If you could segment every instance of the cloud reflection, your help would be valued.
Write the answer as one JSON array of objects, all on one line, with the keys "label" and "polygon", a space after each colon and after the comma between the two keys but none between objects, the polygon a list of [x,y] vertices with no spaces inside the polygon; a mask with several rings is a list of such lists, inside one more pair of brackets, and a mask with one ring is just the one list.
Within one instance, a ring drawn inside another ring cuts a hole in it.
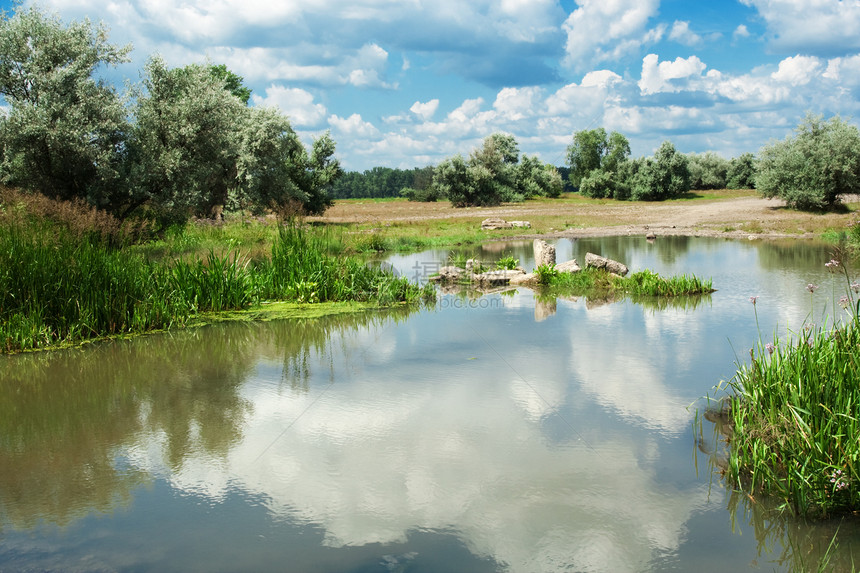
[{"label": "cloud reflection", "polygon": [[[341,547],[405,542],[413,530],[454,531],[473,554],[507,565],[511,570],[554,571],[563,569],[641,571],[655,554],[677,550],[685,521],[708,500],[705,486],[681,490],[656,479],[656,456],[642,458],[641,436],[614,431],[606,435],[589,434],[589,444],[575,437],[551,441],[543,424],[563,407],[569,391],[563,377],[534,376],[536,383],[516,377],[505,364],[473,361],[439,366],[435,373],[409,372],[380,358],[378,368],[351,370],[337,343],[328,348],[324,368],[311,368],[314,378],[308,392],[268,390],[270,379],[249,379],[241,396],[251,404],[242,439],[218,464],[192,452],[169,480],[176,489],[221,501],[234,488],[268,499],[268,508],[275,518],[303,522],[323,529],[327,546]],[[407,358],[419,349],[409,347],[409,328],[403,325],[374,333],[373,339]],[[159,447],[137,449],[133,457],[134,464],[157,474],[167,473]],[[659,426],[675,428],[679,422],[672,412],[661,413],[655,404],[664,393],[656,397],[649,413]],[[574,427],[588,428],[594,410],[570,421]]]}]

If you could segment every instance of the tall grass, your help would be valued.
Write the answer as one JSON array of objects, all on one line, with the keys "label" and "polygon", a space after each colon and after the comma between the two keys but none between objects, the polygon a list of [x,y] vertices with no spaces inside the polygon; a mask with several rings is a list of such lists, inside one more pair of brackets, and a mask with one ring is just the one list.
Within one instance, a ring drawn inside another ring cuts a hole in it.
[{"label": "tall grass", "polygon": [[[731,399],[733,430],[727,476],[738,487],[756,493],[760,492],[780,498],[788,510],[804,516],[823,517],[860,510],[860,334],[858,302],[855,298],[860,286],[847,280],[847,294],[840,301],[847,313],[846,320],[822,326],[808,325],[784,340],[776,338],[773,343],[757,343],[748,365],[741,365],[729,385],[733,392]],[[827,264],[839,266],[835,260]]]},{"label": "tall grass", "polygon": [[[79,232],[55,218],[33,209],[26,199],[12,201],[0,195],[0,351],[13,352],[125,333],[135,333],[185,324],[197,312],[242,309],[264,300],[311,302],[357,300],[385,305],[434,297],[432,287],[421,288],[405,279],[355,260],[329,254],[338,247],[325,233],[309,232],[295,220],[280,229],[269,256],[253,261],[233,250],[221,255],[211,248],[206,258],[153,259],[146,249],[119,248],[117,242],[97,232]],[[84,205],[72,205],[69,209],[90,210]]]},{"label": "tall grass", "polygon": [[391,272],[377,268],[351,257],[334,257],[326,253],[330,243],[325,233],[311,232],[294,220],[282,226],[272,250],[271,258],[260,262],[254,271],[255,289],[258,297],[265,299],[308,301],[342,301],[346,300],[371,301],[386,304],[400,301],[411,302],[423,297],[435,296],[430,287],[420,288],[404,278],[394,276]]},{"label": "tall grass", "polygon": [[110,248],[90,239],[75,241],[55,229],[50,232],[36,224],[8,223],[0,226],[0,348],[5,351],[17,351],[99,336],[162,328],[186,321],[191,311],[185,300],[174,295],[171,275],[166,268]]},{"label": "tall grass", "polygon": [[603,297],[625,294],[640,297],[677,297],[713,293],[712,283],[711,279],[700,279],[693,275],[683,275],[668,277],[663,277],[649,270],[634,273],[627,277],[619,277],[600,269],[586,268],[574,273],[560,273],[553,268],[536,269],[541,284],[550,286],[557,290],[565,290],[579,295]]}]

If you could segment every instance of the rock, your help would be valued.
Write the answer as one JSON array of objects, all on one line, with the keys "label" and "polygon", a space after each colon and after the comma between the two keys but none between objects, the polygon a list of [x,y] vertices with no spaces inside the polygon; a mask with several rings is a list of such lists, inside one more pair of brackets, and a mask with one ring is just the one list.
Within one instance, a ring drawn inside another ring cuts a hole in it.
[{"label": "rock", "polygon": [[537,267],[544,265],[553,266],[556,262],[556,251],[555,246],[550,245],[541,239],[535,239],[533,243],[535,266]]},{"label": "rock", "polygon": [[475,261],[474,259],[468,259],[465,264],[465,270],[467,273],[471,273],[474,271]]},{"label": "rock", "polygon": [[516,275],[511,278],[509,284],[512,286],[530,286],[538,284],[538,276],[534,273],[525,273],[520,275]]},{"label": "rock", "polygon": [[530,222],[526,221],[510,221],[509,223],[512,227],[517,228],[530,228]]},{"label": "rock", "polygon": [[507,285],[515,277],[525,275],[525,273],[521,271],[502,269],[504,270],[489,271],[481,274],[477,274],[472,277],[474,281],[482,285]]},{"label": "rock", "polygon": [[508,229],[513,227],[513,225],[500,218],[489,218],[482,221],[481,228],[483,230],[487,230]]},{"label": "rock", "polygon": [[581,271],[581,267],[577,263],[576,258],[556,265],[555,268],[557,271],[562,272],[573,273]]},{"label": "rock", "polygon": [[455,266],[444,266],[439,269],[439,274],[429,278],[433,281],[446,283],[449,282],[456,282],[470,275],[465,270]]},{"label": "rock", "polygon": [[656,239],[656,235],[653,231],[646,233],[646,240],[651,241],[655,240]]},{"label": "rock", "polygon": [[604,269],[610,272],[624,277],[629,271],[627,266],[619,262],[591,253],[586,253],[586,267]]}]

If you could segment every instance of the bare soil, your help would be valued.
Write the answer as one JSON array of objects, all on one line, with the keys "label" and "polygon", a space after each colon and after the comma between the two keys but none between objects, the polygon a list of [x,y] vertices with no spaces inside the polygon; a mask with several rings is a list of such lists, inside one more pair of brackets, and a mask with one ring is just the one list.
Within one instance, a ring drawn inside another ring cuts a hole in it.
[{"label": "bare soil", "polygon": [[715,193],[713,198],[659,202],[626,202],[573,199],[543,200],[485,208],[454,208],[447,202],[427,203],[362,200],[337,201],[318,221],[331,223],[386,224],[462,218],[478,221],[488,218],[531,221],[533,232],[525,231],[523,236],[577,237],[640,234],[768,238],[816,238],[829,229],[844,229],[856,221],[859,196],[846,197],[845,209],[838,212],[818,213],[804,213],[788,209],[781,200],[763,199],[748,192],[723,191]]}]

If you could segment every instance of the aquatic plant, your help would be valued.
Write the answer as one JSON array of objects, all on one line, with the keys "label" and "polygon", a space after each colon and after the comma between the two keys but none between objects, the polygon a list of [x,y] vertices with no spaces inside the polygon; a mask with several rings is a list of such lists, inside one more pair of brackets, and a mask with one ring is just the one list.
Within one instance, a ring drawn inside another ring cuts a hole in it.
[{"label": "aquatic plant", "polygon": [[[784,341],[776,337],[769,343],[758,342],[757,347],[750,350],[750,363],[739,366],[736,374],[727,384],[731,391],[731,419],[733,426],[727,474],[730,483],[755,495],[762,493],[780,498],[785,509],[804,516],[822,517],[860,510],[860,417],[857,412],[860,401],[860,334],[858,301],[854,298],[860,287],[855,288],[844,265],[836,257],[827,264],[829,269],[840,272],[848,287],[842,303],[846,313],[845,319],[820,326],[809,323]],[[818,287],[810,284],[806,287],[811,296]],[[754,308],[758,297],[751,297]]]},{"label": "aquatic plant", "polygon": [[659,296],[659,297],[698,294],[714,292],[711,279],[700,279],[694,275],[678,275],[666,278],[660,276],[652,271],[646,269],[632,274],[628,277],[616,279],[627,292],[634,295]]},{"label": "aquatic plant", "polygon": [[0,335],[0,350],[8,353],[117,334],[136,333],[184,324],[199,311],[241,310],[266,299],[311,303],[325,301],[363,301],[381,305],[435,299],[433,286],[421,287],[388,271],[372,267],[357,259],[331,256],[331,239],[323,233],[308,231],[294,220],[281,228],[272,248],[271,256],[253,260],[234,251],[219,256],[212,248],[205,258],[150,260],[142,251],[130,248],[117,248],[99,234],[74,233],[61,225],[29,212],[20,213],[8,202],[0,202]]},{"label": "aquatic plant", "polygon": [[559,270],[555,268],[555,264],[541,264],[534,271],[537,277],[538,283],[545,286],[551,285],[561,274]]},{"label": "aquatic plant", "polygon": [[502,257],[496,261],[496,267],[499,269],[512,270],[516,268],[519,264],[519,259],[512,255],[508,255]]}]

